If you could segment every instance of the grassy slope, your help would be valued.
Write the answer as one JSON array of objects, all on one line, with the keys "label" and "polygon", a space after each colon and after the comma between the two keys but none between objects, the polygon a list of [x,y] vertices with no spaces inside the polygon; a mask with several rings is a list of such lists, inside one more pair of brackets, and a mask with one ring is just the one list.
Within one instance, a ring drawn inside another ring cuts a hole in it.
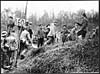
[{"label": "grassy slope", "polygon": [[[65,72],[65,73],[72,72],[99,72],[99,46],[97,38],[95,39],[94,39],[89,42],[85,41],[75,42],[66,42],[65,46],[61,46],[60,43],[58,46],[46,47],[44,48],[45,50],[46,51],[35,56],[31,55],[33,50],[33,49],[28,52],[29,53],[30,53],[29,57],[25,60],[19,63],[19,67],[15,70],[13,71],[16,72],[30,72],[39,73],[41,72],[46,73],[50,73]],[[81,44],[82,42],[82,46]]]}]

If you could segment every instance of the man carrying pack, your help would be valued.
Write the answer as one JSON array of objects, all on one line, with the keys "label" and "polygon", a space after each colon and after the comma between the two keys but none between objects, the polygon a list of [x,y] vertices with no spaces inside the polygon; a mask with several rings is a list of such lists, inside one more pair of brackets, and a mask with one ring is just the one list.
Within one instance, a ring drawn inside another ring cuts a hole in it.
[{"label": "man carrying pack", "polygon": [[10,59],[10,67],[12,68],[16,66],[16,60],[17,54],[16,54],[18,47],[18,40],[16,36],[17,36],[14,30],[12,30],[10,36],[9,35],[6,39],[7,41],[7,45],[8,45],[10,49],[8,54]]}]

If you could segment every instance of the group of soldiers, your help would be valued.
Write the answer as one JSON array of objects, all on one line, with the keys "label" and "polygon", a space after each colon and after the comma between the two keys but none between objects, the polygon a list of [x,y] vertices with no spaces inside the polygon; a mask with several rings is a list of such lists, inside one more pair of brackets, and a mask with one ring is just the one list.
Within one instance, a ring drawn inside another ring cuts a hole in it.
[{"label": "group of soldiers", "polygon": [[[31,45],[36,44],[37,46],[37,48],[39,48],[46,45],[53,44],[56,42],[58,42],[60,38],[62,40],[63,44],[63,46],[65,42],[69,40],[71,41],[76,40],[80,38],[80,39],[84,39],[86,36],[88,26],[88,22],[87,18],[85,14],[83,14],[81,18],[82,19],[82,23],[76,22],[74,23],[75,25],[73,29],[69,30],[68,29],[66,24],[65,23],[62,27],[62,30],[59,32],[57,32],[56,27],[58,22],[56,21],[45,26],[42,25],[44,24],[40,24],[39,23],[38,28],[36,32],[31,28],[32,24],[31,22],[27,21],[25,22],[25,26],[18,26],[18,30],[20,30],[19,37],[18,39],[18,33],[17,35],[15,29],[14,31],[15,24],[13,20],[13,17],[10,16],[8,22],[9,20],[7,27],[7,31],[3,31],[1,34],[1,47],[2,53],[1,51],[2,64],[2,68],[12,68],[13,67],[17,65],[13,65],[13,63],[16,52],[19,52],[16,54],[20,56],[22,51],[26,49],[27,51],[29,48],[29,46],[33,46]],[[6,67],[5,66],[6,64]]]}]

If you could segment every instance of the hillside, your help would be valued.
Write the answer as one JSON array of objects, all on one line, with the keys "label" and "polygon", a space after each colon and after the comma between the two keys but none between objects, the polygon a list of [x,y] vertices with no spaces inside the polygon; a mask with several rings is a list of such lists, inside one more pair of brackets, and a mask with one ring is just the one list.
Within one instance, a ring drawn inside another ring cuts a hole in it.
[{"label": "hillside", "polygon": [[51,46],[47,46],[43,48],[39,49],[45,51],[41,51],[35,55],[34,49],[30,49],[27,53],[28,54],[24,60],[18,62],[18,68],[17,68],[10,72],[13,73],[17,73],[15,72],[19,73],[23,72],[28,73],[55,73],[62,72],[66,73],[73,72],[99,72],[99,48],[98,44],[99,46],[98,38],[94,39],[89,40],[91,41],[84,40],[80,41],[77,42],[73,41],[66,42],[64,46],[61,45],[61,43],[59,43],[55,45]]}]

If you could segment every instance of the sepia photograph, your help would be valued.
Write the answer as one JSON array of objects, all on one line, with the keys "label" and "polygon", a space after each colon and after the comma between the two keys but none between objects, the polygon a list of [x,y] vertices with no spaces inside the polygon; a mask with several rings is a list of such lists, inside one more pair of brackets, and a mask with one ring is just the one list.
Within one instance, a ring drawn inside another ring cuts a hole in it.
[{"label": "sepia photograph", "polygon": [[99,73],[99,0],[97,1],[1,1],[1,73],[20,73],[35,73],[63,73]]}]

